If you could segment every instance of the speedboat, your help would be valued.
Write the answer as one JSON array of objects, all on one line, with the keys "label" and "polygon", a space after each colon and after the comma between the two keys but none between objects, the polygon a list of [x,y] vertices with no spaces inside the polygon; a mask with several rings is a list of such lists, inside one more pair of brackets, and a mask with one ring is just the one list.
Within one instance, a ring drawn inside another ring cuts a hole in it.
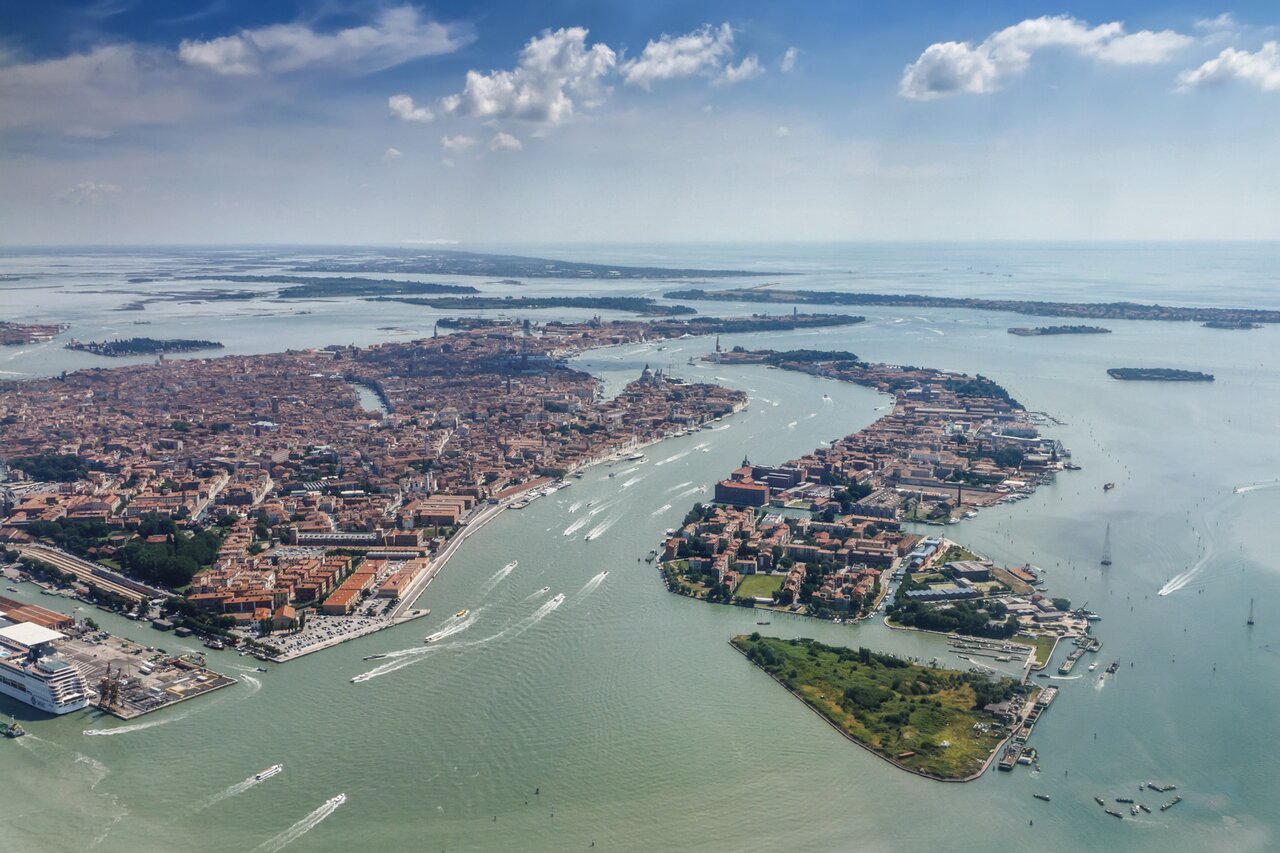
[{"label": "speedboat", "polygon": [[254,777],[256,781],[261,781],[282,772],[283,768],[283,764],[276,764],[257,773]]},{"label": "speedboat", "polygon": [[388,655],[384,653],[379,653],[366,656],[362,659],[365,661],[376,660],[385,658]]},{"label": "speedboat", "polygon": [[346,793],[341,793],[326,801],[326,805],[338,806],[344,804],[346,801]]},{"label": "speedboat", "polygon": [[469,614],[469,610],[463,609],[454,614],[454,617],[460,619],[465,618]]}]

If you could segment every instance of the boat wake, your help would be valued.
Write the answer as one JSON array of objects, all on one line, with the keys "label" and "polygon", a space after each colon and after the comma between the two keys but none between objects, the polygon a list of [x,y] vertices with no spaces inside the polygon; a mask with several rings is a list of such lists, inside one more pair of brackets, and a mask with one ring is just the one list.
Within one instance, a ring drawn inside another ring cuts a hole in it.
[{"label": "boat wake", "polygon": [[89,729],[83,730],[82,734],[86,736],[115,736],[144,730],[164,725],[184,719],[192,714],[194,709],[183,713],[163,719],[127,725],[115,728],[105,729]]},{"label": "boat wake", "polygon": [[[428,642],[436,642],[466,630],[473,624],[478,616],[480,607],[463,617],[456,615],[451,616],[443,623],[443,627],[439,630],[424,639]],[[396,652],[388,653],[388,657],[399,656]]]},{"label": "boat wake", "polygon": [[786,425],[786,429],[790,430],[794,430],[798,424],[798,421],[793,420]]},{"label": "boat wake", "polygon": [[694,494],[702,490],[702,486],[695,486],[685,490],[675,495],[675,499],[683,498]]},{"label": "boat wake", "polygon": [[683,458],[689,455],[692,451],[692,449],[679,452],[660,461],[654,464],[660,466]]},{"label": "boat wake", "polygon": [[616,503],[616,501],[610,501],[592,509],[589,513],[587,517],[593,517],[613,507]]},{"label": "boat wake", "polygon": [[638,470],[639,470],[640,466],[636,465],[622,471],[616,473],[616,477],[625,476],[633,473]]},{"label": "boat wake", "polygon": [[1051,675],[1049,680],[1059,681],[1078,680],[1084,677],[1083,673],[1078,675],[1070,676],[1059,676]]},{"label": "boat wake", "polygon": [[1233,494],[1244,494],[1260,490],[1272,488],[1280,485],[1280,480],[1273,481],[1247,484],[1233,488]]},{"label": "boat wake", "polygon": [[665,491],[669,493],[673,492],[679,489],[687,487],[692,485],[693,481],[686,481],[670,487]]},{"label": "boat wake", "polygon": [[636,484],[645,479],[645,475],[641,475],[632,478],[621,484],[621,488],[625,489],[631,486]]},{"label": "boat wake", "polygon": [[574,597],[571,604],[577,604],[581,602],[603,583],[608,574],[607,570],[599,573],[592,577]]},{"label": "boat wake", "polygon": [[568,512],[572,514],[578,511],[583,505],[584,501],[580,500],[571,504],[568,508]]},{"label": "boat wake", "polygon": [[516,568],[518,564],[518,560],[513,560],[495,573],[481,588],[480,593],[480,598],[486,595],[491,591]]},{"label": "boat wake", "polygon": [[242,781],[229,786],[206,800],[197,807],[196,811],[202,811],[217,803],[245,792],[272,777],[259,778],[256,774]]},{"label": "boat wake", "polygon": [[526,597],[525,601],[530,601],[543,595],[548,592],[550,588],[545,586]]},{"label": "boat wake", "polygon": [[672,508],[673,505],[668,503],[669,504],[665,504],[651,512],[651,516],[655,516],[660,514]]},{"label": "boat wake", "polygon": [[621,513],[610,517],[593,528],[588,533],[585,538],[588,541],[596,539],[608,530],[622,518]]},{"label": "boat wake", "polygon": [[563,536],[571,536],[591,521],[591,514],[589,514],[572,522],[563,532]]},{"label": "boat wake", "polygon": [[[732,424],[722,424],[722,425],[715,427],[710,428],[710,431],[722,431],[727,430],[731,428]],[[773,405],[777,405],[776,403]]]},{"label": "boat wake", "polygon": [[275,853],[297,840],[310,831],[333,813],[346,799],[345,794],[339,794],[329,800],[287,829],[265,842],[255,849],[254,853]]}]

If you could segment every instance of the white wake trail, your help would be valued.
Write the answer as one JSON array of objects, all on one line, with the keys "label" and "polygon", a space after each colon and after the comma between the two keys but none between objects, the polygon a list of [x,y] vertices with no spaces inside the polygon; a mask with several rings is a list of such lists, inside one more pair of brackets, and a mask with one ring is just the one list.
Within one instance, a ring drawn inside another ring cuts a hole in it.
[{"label": "white wake trail", "polygon": [[650,516],[655,516],[660,514],[672,508],[673,505],[668,503],[663,505],[652,512]]},{"label": "white wake trail", "polygon": [[563,532],[563,536],[571,536],[591,521],[592,514],[589,514],[572,522]]},{"label": "white wake trail", "polygon": [[570,514],[577,512],[583,505],[584,501],[580,500],[573,503],[569,506],[568,511]]},{"label": "white wake trail", "polygon": [[696,486],[685,490],[674,496],[678,499],[692,495],[702,490],[700,486]]},{"label": "white wake trail", "polygon": [[329,800],[281,833],[270,839],[255,849],[254,853],[275,853],[300,838],[336,811],[345,800],[344,795],[341,799],[335,798]]},{"label": "white wake trail", "polygon": [[624,489],[636,484],[645,479],[645,475],[641,475],[632,478],[621,484],[621,488]]},{"label": "white wake trail", "polygon": [[610,517],[593,528],[586,536],[586,540],[594,540],[603,534],[621,519],[622,515],[618,514]]},{"label": "white wake trail", "polygon": [[692,451],[691,449],[689,450],[685,450],[672,455],[656,463],[656,466],[660,466],[683,458],[689,455]]},{"label": "white wake trail", "polygon": [[516,568],[518,564],[518,560],[513,560],[495,573],[481,588],[480,593],[480,598],[486,595],[491,591]]},{"label": "white wake trail", "polygon": [[692,485],[693,481],[686,481],[668,488],[666,491],[669,493]]},{"label": "white wake trail", "polygon": [[256,774],[244,780],[229,786],[219,793],[214,795],[197,807],[196,811],[202,811],[217,803],[245,792],[251,788],[268,780],[279,774],[274,774],[263,779],[258,779]]},{"label": "white wake trail", "polygon": [[571,604],[576,604],[582,601],[603,583],[608,574],[608,571],[602,571],[591,578],[574,597]]}]

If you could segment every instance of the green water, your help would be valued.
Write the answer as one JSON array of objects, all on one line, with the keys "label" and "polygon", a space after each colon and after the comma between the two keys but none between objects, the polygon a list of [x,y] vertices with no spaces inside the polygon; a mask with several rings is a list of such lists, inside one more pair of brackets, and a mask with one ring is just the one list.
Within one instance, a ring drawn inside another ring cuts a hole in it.
[{"label": "green water", "polygon": [[[1098,690],[1089,676],[1069,681],[1034,735],[1044,774],[993,772],[969,785],[940,785],[902,773],[848,743],[728,647],[728,636],[755,629],[755,613],[672,597],[642,557],[701,494],[678,495],[717,478],[742,458],[779,462],[872,421],[886,399],[864,389],[757,367],[689,366],[684,362],[711,342],[685,340],[662,352],[633,346],[594,353],[580,362],[616,387],[649,362],[750,391],[753,405],[723,428],[655,445],[638,471],[609,479],[600,467],[566,490],[500,517],[466,544],[420,601],[432,617],[258,674],[238,672],[248,658],[212,653],[211,664],[247,678],[227,691],[150,716],[122,735],[85,736],[84,729],[120,730],[124,724],[86,712],[29,724],[33,736],[0,745],[5,785],[0,848],[16,850],[247,850],[266,844],[340,791],[349,800],[290,845],[289,850],[573,850],[808,850],[988,850],[1005,839],[1048,849],[1274,850],[1280,789],[1273,766],[1280,657],[1273,533],[1280,489],[1231,490],[1280,477],[1280,387],[1274,372],[1280,329],[1234,335],[1185,326],[1116,323],[1114,336],[1014,339],[995,315],[930,312],[928,321],[886,314],[864,328],[724,341],[769,345],[849,348],[868,358],[978,371],[1002,381],[1029,409],[1046,410],[1068,423],[1055,429],[1083,467],[1019,505],[989,510],[946,533],[995,558],[1045,566],[1051,590],[1101,613],[1102,660],[1120,659],[1121,671]],[[944,654],[939,638],[774,616],[770,631],[930,657]],[[1213,385],[1132,384],[1107,380],[1104,368],[1138,361],[1158,346],[1162,365],[1210,370],[1219,376]],[[1176,784],[1185,801],[1168,812],[1118,821],[1103,814],[1091,797],[1135,796],[1155,808],[1161,796],[1136,791],[1148,779]],[[464,606],[476,615],[471,626],[428,649],[420,639]],[[218,793],[278,761],[285,773],[209,805]],[[1106,521],[1113,527],[1115,565],[1105,574],[1097,565]],[[1200,570],[1168,597],[1155,591],[1204,556]],[[124,634],[154,642],[160,636],[137,624],[102,617]],[[530,617],[557,592],[567,599],[535,622]],[[577,518],[612,502],[570,536],[563,533]],[[398,650],[415,654],[365,663],[363,655]],[[1258,600],[1258,625],[1244,627],[1250,595]],[[349,679],[379,666],[389,671],[358,685]],[[492,576],[513,558],[519,567],[494,585]],[[612,520],[590,543],[582,535]]]}]

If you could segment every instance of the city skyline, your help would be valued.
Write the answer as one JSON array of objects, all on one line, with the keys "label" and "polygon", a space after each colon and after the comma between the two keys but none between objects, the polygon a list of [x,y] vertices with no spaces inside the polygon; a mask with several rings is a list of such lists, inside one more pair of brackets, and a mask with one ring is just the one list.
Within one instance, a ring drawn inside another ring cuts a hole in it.
[{"label": "city skyline", "polygon": [[164,4],[124,2],[14,7],[0,53],[0,160],[10,188],[0,209],[7,245],[145,243],[469,244],[554,242],[888,240],[1267,240],[1280,235],[1279,172],[1274,155],[1280,75],[1274,12],[1260,3],[1218,7],[1080,3],[1065,7],[1004,3],[972,8],[917,4],[906,8],[812,4],[801,10],[717,3],[643,9],[568,3],[549,15],[514,4],[271,4],[216,2],[178,12]]}]

